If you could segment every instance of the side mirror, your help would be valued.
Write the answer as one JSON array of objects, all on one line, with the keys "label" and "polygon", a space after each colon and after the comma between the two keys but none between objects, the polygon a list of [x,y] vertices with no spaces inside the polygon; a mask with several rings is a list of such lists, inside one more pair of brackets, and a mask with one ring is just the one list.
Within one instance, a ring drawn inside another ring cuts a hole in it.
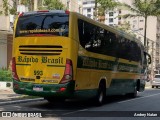
[{"label": "side mirror", "polygon": [[151,64],[151,56],[146,52],[144,52],[145,59],[146,59],[148,64]]},{"label": "side mirror", "polygon": [[148,57],[148,64],[151,64],[152,60],[151,61],[151,57],[147,52],[146,54]]}]

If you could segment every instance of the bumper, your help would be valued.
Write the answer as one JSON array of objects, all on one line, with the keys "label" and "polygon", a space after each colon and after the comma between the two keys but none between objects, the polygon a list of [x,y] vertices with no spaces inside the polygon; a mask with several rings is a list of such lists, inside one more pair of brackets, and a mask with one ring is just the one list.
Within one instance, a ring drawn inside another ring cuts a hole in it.
[{"label": "bumper", "polygon": [[[18,94],[22,94],[34,96],[49,97],[57,96],[58,97],[68,98],[72,97],[74,93],[74,89],[75,83],[73,80],[67,83],[63,84],[37,84],[25,82],[20,82],[13,80],[13,88],[14,92]],[[35,85],[38,89],[34,89]],[[39,89],[40,88],[42,89]]]}]

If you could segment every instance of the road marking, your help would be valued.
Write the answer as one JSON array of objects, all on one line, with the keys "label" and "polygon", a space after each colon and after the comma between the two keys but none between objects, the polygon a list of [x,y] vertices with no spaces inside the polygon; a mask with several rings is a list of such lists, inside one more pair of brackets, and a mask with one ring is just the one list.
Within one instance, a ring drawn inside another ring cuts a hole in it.
[{"label": "road marking", "polygon": [[86,111],[89,109],[82,109],[80,110],[74,111],[62,114],[63,115],[67,115],[79,112]]},{"label": "road marking", "polygon": [[19,106],[14,106],[14,107],[18,108],[22,108]]},{"label": "road marking", "polygon": [[160,93],[156,94],[153,94],[151,95],[138,98],[136,98],[132,99],[119,102],[117,103],[123,103],[133,101],[139,99],[141,99],[154,96],[159,95],[160,95]]}]

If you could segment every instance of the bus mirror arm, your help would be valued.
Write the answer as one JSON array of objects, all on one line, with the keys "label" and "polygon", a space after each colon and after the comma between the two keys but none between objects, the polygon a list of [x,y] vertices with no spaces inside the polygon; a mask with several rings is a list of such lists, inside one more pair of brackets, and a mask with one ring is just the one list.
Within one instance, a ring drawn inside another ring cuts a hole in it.
[{"label": "bus mirror arm", "polygon": [[150,54],[146,53],[146,54],[148,57],[148,64],[152,64],[150,63],[152,62]]}]

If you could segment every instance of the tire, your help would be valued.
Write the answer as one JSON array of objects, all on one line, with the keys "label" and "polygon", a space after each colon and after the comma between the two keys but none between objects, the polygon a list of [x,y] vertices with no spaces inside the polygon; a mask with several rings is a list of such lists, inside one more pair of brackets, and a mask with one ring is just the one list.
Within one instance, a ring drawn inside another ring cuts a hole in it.
[{"label": "tire", "polygon": [[151,87],[154,88],[154,86]]},{"label": "tire", "polygon": [[54,99],[51,97],[44,97],[44,99],[48,101],[50,103],[54,103]]},{"label": "tire", "polygon": [[95,100],[95,102],[96,106],[100,106],[103,105],[104,101],[105,101],[106,93],[105,89],[106,89],[104,84],[100,83],[97,93]]},{"label": "tire", "polygon": [[48,102],[54,104],[52,103],[59,102],[64,102],[66,100],[64,99],[56,99],[53,97],[45,97],[44,99],[48,101]]},{"label": "tire", "polygon": [[158,86],[155,87],[158,88]]},{"label": "tire", "polygon": [[127,95],[131,98],[136,98],[137,96],[137,92],[138,94],[137,90],[137,86],[134,87],[134,92],[132,93],[130,93]]}]

